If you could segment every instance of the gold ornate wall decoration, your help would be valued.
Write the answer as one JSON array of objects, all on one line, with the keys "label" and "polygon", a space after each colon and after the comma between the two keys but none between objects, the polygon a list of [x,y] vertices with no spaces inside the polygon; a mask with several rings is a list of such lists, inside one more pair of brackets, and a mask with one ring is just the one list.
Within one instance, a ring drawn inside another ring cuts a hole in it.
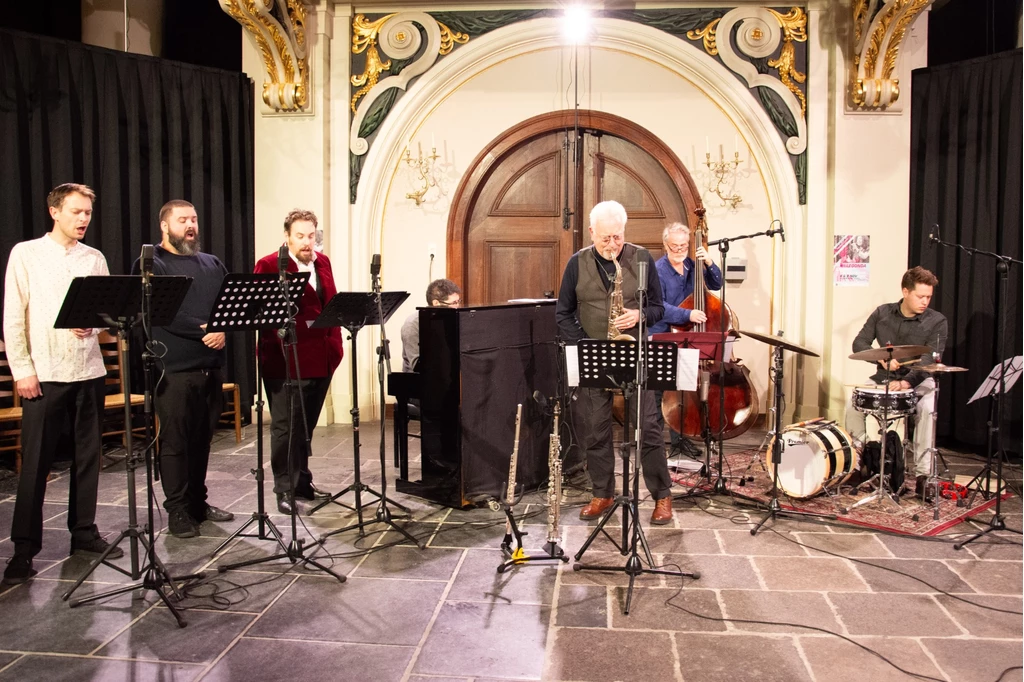
[{"label": "gold ornate wall decoration", "polygon": [[266,79],[263,84],[262,99],[267,106],[277,112],[299,112],[308,108],[310,80],[305,26],[307,7],[302,0],[218,0],[223,11],[237,21],[255,43],[260,53],[266,72]]},{"label": "gold ornate wall decoration", "polygon": [[850,77],[850,99],[855,108],[867,110],[886,109],[895,104],[900,96],[899,79],[894,77],[901,47],[909,27],[920,14],[934,0],[854,0],[851,8],[854,27],[853,35],[854,39]]},{"label": "gold ornate wall decoration", "polygon": [[[352,85],[360,88],[353,96],[351,102],[353,117],[350,131],[350,150],[357,156],[365,155],[369,148],[367,140],[358,135],[363,121],[376,99],[392,88],[406,89],[412,80],[430,69],[439,57],[448,54],[456,43],[464,44],[470,39],[467,34],[452,31],[425,12],[410,11],[390,14],[373,21],[367,21],[364,15],[358,14],[353,21],[352,54],[366,53],[366,63],[362,74],[351,76]],[[421,55],[405,66],[400,73],[381,79],[381,75],[391,68],[393,59],[413,59],[417,54]],[[381,52],[390,58],[383,60]],[[423,28],[423,35],[417,26]],[[423,45],[424,33],[426,41]]]},{"label": "gold ornate wall decoration", "polygon": [[[797,84],[805,82],[806,75],[796,70],[794,42],[807,42],[807,15],[801,7],[793,7],[786,15],[768,8],[735,8],[698,31],[689,31],[686,36],[692,40],[702,39],[705,50],[710,56],[718,55],[726,66],[744,79],[749,88],[766,87],[774,91],[786,105],[795,120],[797,134],[786,139],[786,147],[790,154],[800,155],[807,147],[806,98]],[[742,55],[754,58],[769,58],[768,65],[776,70],[778,77],[759,73],[753,64],[734,50],[729,37],[736,28],[736,45]],[[726,36],[725,40],[718,42],[717,35]],[[779,57],[770,58],[778,50]]]}]

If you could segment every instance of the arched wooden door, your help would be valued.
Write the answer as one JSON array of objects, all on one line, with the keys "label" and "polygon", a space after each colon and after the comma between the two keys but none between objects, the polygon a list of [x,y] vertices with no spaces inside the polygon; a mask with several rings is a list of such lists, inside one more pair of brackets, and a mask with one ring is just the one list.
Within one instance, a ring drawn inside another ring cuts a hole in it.
[{"label": "arched wooden door", "polygon": [[699,194],[689,174],[674,153],[648,131],[624,119],[600,112],[580,111],[578,146],[574,130],[575,112],[565,111],[535,117],[498,136],[474,161],[454,197],[448,231],[448,277],[461,284],[467,304],[500,303],[512,298],[537,298],[557,293],[565,263],[576,250],[590,243],[588,229],[590,208],[599,201],[613,198],[623,204],[629,217],[625,239],[649,248],[655,257],[661,256],[661,232],[667,223],[677,221],[689,224],[694,209],[699,206]]}]

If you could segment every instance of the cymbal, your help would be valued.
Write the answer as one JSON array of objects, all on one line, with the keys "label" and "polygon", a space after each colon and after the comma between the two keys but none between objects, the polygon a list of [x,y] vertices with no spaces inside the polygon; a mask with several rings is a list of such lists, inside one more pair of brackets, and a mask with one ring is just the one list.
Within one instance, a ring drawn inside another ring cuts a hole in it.
[{"label": "cymbal", "polygon": [[817,353],[796,344],[781,337],[760,334],[748,331],[736,330],[740,335],[752,338],[773,346],[777,346],[797,353],[814,357],[821,357]]},{"label": "cymbal", "polygon": [[969,369],[962,367],[945,365],[941,363],[929,364],[931,365],[919,366],[917,370],[930,373],[944,373],[965,372]]},{"label": "cymbal", "polygon": [[886,347],[870,349],[851,354],[849,358],[855,360],[861,360],[871,362],[883,361],[890,358],[889,352],[890,348],[892,352],[891,359],[899,361],[905,359],[921,356],[932,352],[932,348],[928,346],[908,345]]}]

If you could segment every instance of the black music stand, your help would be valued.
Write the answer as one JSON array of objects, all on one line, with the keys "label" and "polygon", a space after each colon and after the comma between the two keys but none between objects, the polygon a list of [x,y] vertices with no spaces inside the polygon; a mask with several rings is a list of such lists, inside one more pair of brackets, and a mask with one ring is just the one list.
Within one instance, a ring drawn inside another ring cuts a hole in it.
[{"label": "black music stand", "polygon": [[[698,372],[698,392],[701,415],[701,436],[704,443],[705,457],[703,472],[691,491],[675,496],[674,499],[686,499],[716,488],[716,479],[712,479],[711,454],[718,447],[711,426],[708,394],[710,383],[710,373],[701,367]],[[654,333],[651,338],[655,341],[674,343],[678,348],[698,349],[700,362],[723,362],[728,341],[731,337],[724,342],[719,332],[691,332]],[[724,479],[723,470],[724,466],[723,453],[719,449],[718,478]],[[719,414],[720,429],[724,430],[725,414]],[[708,488],[701,485],[701,481],[706,479]]]},{"label": "black music stand", "polygon": [[[310,277],[309,272],[287,272],[288,286],[288,298],[281,295],[280,273],[245,274],[233,273],[226,276],[212,308],[207,327],[208,332],[248,331],[286,328],[293,315],[292,310],[298,307]],[[215,556],[221,552],[237,537],[255,537],[261,540],[273,539],[281,546],[283,553],[262,558],[218,567],[218,571],[223,572],[235,568],[289,557],[293,564],[298,561],[315,564],[304,552],[298,541],[293,504],[291,544],[286,544],[280,532],[265,510],[264,485],[263,393],[258,361],[256,367],[257,400],[256,404],[257,466],[251,470],[257,485],[257,510],[235,531],[224,540],[210,555]],[[255,523],[258,527],[255,535],[245,532]]]},{"label": "black music stand", "polygon": [[[409,514],[410,509],[387,498],[384,492],[375,491],[361,481],[360,436],[360,416],[357,373],[357,334],[364,326],[383,325],[409,296],[409,292],[380,292],[378,302],[378,294],[371,292],[339,292],[334,296],[314,323],[313,327],[342,327],[349,331],[351,372],[352,406],[351,410],[353,429],[354,480],[352,484],[310,510],[310,515],[327,505],[333,503],[356,512],[358,522],[323,535],[321,539],[356,528],[361,536],[365,535],[363,527],[375,523],[383,523],[401,534],[416,545],[421,546],[420,542],[392,521],[387,502]],[[380,504],[373,520],[364,520],[362,510],[371,504],[362,502],[362,495],[365,492],[376,497]],[[337,500],[348,492],[354,492],[354,506],[349,506]],[[387,473],[382,462],[381,481],[386,481]]]},{"label": "black music stand", "polygon": [[[700,573],[654,568],[654,560],[639,520],[639,463],[642,444],[641,427],[639,423],[634,431],[636,452],[632,469],[632,491],[630,491],[630,458],[629,401],[635,392],[638,406],[642,405],[640,392],[647,389],[676,390],[676,347],[675,343],[647,342],[647,371],[637,367],[641,342],[583,339],[578,343],[580,380],[579,385],[586,388],[616,389],[622,392],[626,405],[623,420],[623,439],[621,451],[623,473],[623,492],[605,513],[575,556],[574,571],[589,570],[608,572],[625,572],[629,578],[624,614],[628,615],[636,576],[646,573],[700,578]],[[579,562],[598,534],[604,534],[628,561],[622,566],[589,565]],[[619,507],[623,511],[621,544],[603,529]],[[639,553],[641,547],[648,567],[644,566]],[[647,378],[638,382],[638,375]]]},{"label": "black music stand", "polygon": [[[992,473],[995,473],[997,481],[995,493],[996,503],[994,513],[987,526],[969,538],[954,545],[954,549],[958,550],[990,532],[1001,530],[1022,534],[1021,530],[1008,527],[1001,512],[1001,505],[1004,487],[1008,485],[1003,476],[1003,462],[1005,455],[1000,441],[999,430],[1001,426],[1001,406],[1007,392],[1016,384],[1022,373],[1020,355],[1003,360],[992,369],[986,379],[969,402],[982,397],[991,397],[987,454],[985,467],[964,487],[968,488],[976,482],[976,487],[966,504],[969,509],[980,491],[987,501],[992,493],[991,486]],[[993,457],[998,457],[994,470]]]},{"label": "black music stand", "polygon": [[[176,276],[149,276],[150,290],[145,293],[143,276],[93,276],[75,278],[69,288],[55,323],[54,328],[116,328],[122,373],[129,524],[61,597],[65,602],[102,563],[139,582],[69,602],[71,607],[140,589],[155,591],[174,616],[179,626],[184,628],[187,623],[171,602],[167,590],[180,602],[183,598],[175,583],[197,577],[193,575],[172,577],[155,552],[153,497],[152,443],[147,434],[147,444],[142,454],[147,472],[147,527],[141,529],[138,525],[135,471],[139,464],[139,455],[135,453],[132,425],[130,392],[131,388],[129,354],[130,330],[142,317],[144,292],[147,300],[148,326],[166,326],[172,322],[191,284],[191,278]],[[125,538],[129,538],[131,572],[106,562],[109,555]],[[146,563],[140,567],[138,547],[141,543],[146,555]]]}]

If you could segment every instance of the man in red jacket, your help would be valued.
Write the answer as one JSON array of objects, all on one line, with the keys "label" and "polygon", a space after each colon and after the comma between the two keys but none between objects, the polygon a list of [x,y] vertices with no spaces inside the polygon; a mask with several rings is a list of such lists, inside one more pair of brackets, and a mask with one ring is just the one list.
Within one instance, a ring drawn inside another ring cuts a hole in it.
[{"label": "man in red jacket", "polygon": [[[310,326],[337,291],[329,259],[314,249],[318,220],[313,212],[295,209],[289,213],[284,222],[285,237],[290,256],[287,268],[288,272],[310,272],[310,280],[304,291],[296,317],[298,370],[294,398],[289,402],[282,341],[276,333],[261,333],[258,349],[258,357],[271,412],[271,462],[279,512],[290,515],[291,509],[287,493],[293,484],[296,499],[314,500],[328,498],[331,494],[314,486],[308,464],[310,452],[306,446],[317,423],[331,379],[343,356],[343,346],[340,328],[314,328]],[[255,267],[255,273],[273,273],[278,271],[277,251],[259,260]],[[288,372],[296,380],[295,359],[289,356]],[[291,453],[291,476],[289,480],[289,449]]]}]

